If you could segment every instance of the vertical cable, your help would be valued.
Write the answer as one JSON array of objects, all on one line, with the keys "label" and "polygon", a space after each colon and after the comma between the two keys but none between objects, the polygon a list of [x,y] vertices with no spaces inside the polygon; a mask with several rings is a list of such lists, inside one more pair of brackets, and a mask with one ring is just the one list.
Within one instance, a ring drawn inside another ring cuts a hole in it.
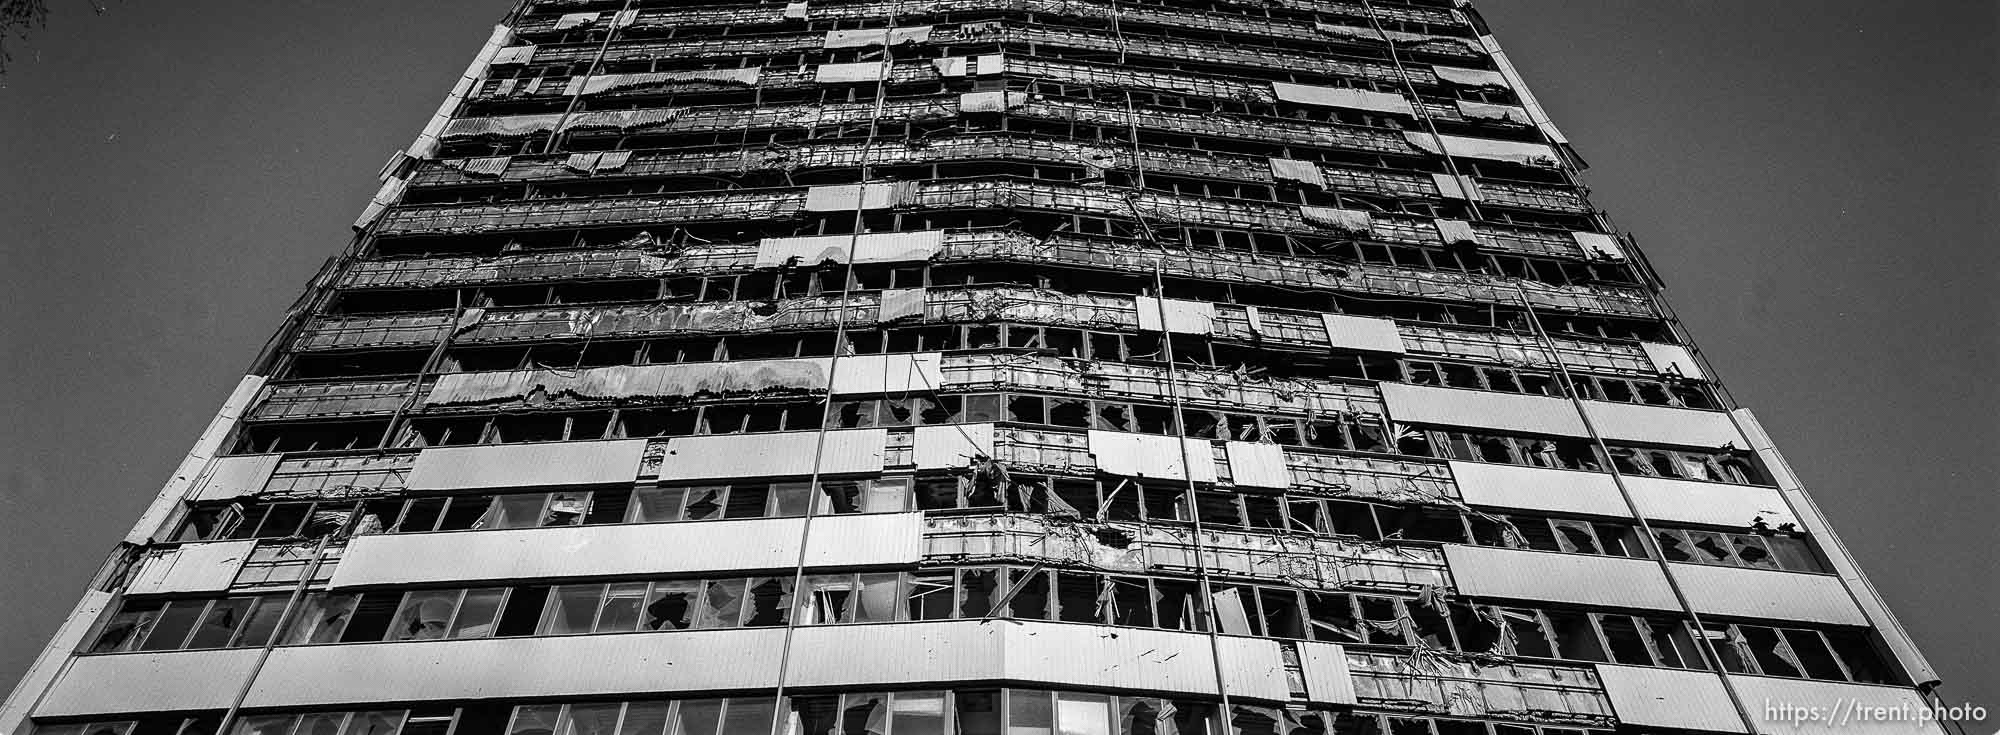
[{"label": "vertical cable", "polygon": [[1747,732],[1755,733],[1759,730],[1707,636],[1707,629],[1698,612],[1692,607],[1671,567],[1657,542],[1657,538],[1647,518],[1637,505],[1607,445],[1595,425],[1582,399],[1574,388],[1574,382],[1566,362],[1541,324],[1524,288],[1517,281],[1515,285],[1517,295],[1527,314],[1529,323],[1560,372],[1564,392],[1583,424],[1596,450],[1602,454],[1605,463],[1627,509],[1638,525],[1643,538],[1641,542],[1658,567],[1673,593],[1679,606],[1694,625],[1696,635],[1692,636],[1722,683],[1736,713],[1744,724]]},{"label": "vertical cable", "polygon": [[[1221,722],[1226,728],[1232,711],[1222,662],[1219,626],[1203,538],[1204,531],[1197,501],[1197,491],[1192,472],[1193,458],[1189,454],[1177,366],[1174,358],[1171,332],[1167,327],[1161,260],[1156,260],[1154,271],[1154,300],[1161,327],[1164,355],[1167,365],[1167,385],[1173,413],[1174,436],[1178,442],[1187,494],[1186,503],[1192,523],[1192,551],[1195,558],[1198,584],[1202,597],[1201,604],[1218,695],[1221,701]],[[1213,464],[1213,454],[1200,460]]]},{"label": "vertical cable", "polygon": [[[565,127],[581,103],[583,91],[579,85],[575,94],[570,95],[564,111],[543,146],[541,153],[547,154],[553,151],[557,140],[561,137]],[[618,35],[616,24],[618,15],[630,11],[634,0],[623,0],[618,13],[613,15],[612,27],[608,28],[606,34],[585,74],[590,75],[598,72],[608,51],[608,47],[614,37]]]},{"label": "vertical cable", "polygon": [[[1448,172],[1454,177],[1455,183],[1462,188],[1465,180],[1452,156],[1443,147],[1443,140],[1435,122],[1411,79],[1398,51],[1396,42],[1388,37],[1377,16],[1370,0],[1361,0],[1372,29],[1385,40],[1390,56],[1412,108],[1429,133],[1438,144]],[[1475,220],[1485,221],[1479,209],[1476,201],[1468,195],[1465,199],[1468,208]],[[1447,247],[1452,243],[1444,243]]]},{"label": "vertical cable", "polygon": [[[872,176],[872,158],[889,87],[894,74],[894,53],[891,36],[896,27],[902,0],[890,3],[888,22],[883,31],[882,77],[878,82],[866,136],[858,162],[860,181],[858,185],[836,320],[833,353],[828,364],[828,391],[824,399],[830,412],[832,392],[842,357],[847,349],[847,323],[855,280],[855,251],[865,223],[867,195]],[[770,735],[779,735],[786,711],[785,696],[788,681],[790,657],[797,627],[808,543],[821,491],[819,486],[830,423],[823,417],[817,430],[808,488],[807,512],[802,521],[792,578],[792,599],[787,611],[779,658]]]}]

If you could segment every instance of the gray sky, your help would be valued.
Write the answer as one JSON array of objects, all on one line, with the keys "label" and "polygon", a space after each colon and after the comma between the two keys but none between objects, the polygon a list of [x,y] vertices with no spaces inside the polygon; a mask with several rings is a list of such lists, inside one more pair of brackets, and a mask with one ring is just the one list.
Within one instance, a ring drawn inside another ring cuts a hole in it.
[{"label": "gray sky", "polygon": [[[1487,0],[1479,5],[1541,99],[1590,163],[1595,202],[1635,235],[1668,281],[1670,297],[1739,400],[1756,411],[1945,680],[1945,697],[2000,708],[2000,668],[1987,641],[2000,626],[2000,568],[1995,555],[1996,345],[1996,114],[2000,3],[1819,0],[1809,3],[1660,0]],[[0,191],[0,344],[6,381],[0,486],[0,687],[23,671],[113,544],[157,491],[320,262],[341,247],[389,152],[409,143],[508,2],[122,2],[93,17],[81,1],[58,0],[49,27],[15,48],[16,61],[0,83],[0,138],[7,141]]]}]

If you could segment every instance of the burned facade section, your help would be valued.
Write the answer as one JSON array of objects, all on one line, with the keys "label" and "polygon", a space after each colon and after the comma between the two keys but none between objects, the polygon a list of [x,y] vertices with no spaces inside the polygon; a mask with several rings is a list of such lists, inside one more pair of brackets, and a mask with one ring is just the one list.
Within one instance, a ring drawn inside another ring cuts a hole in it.
[{"label": "burned facade section", "polygon": [[693,4],[646,0],[524,0],[503,19],[412,146],[393,155],[353,230],[0,713],[0,731],[76,735],[829,735],[1543,735],[1766,731],[1764,701],[1924,702],[1936,678],[1826,525],[1765,433],[1698,357],[1629,236],[1611,231],[1576,179],[1582,163],[1470,6],[1443,0],[814,0]]}]

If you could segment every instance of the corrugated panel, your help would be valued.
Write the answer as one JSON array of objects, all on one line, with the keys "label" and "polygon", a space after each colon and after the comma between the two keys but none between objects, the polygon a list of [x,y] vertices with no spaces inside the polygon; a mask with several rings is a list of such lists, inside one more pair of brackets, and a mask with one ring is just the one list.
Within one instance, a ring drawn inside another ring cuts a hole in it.
[{"label": "corrugated panel", "polygon": [[1449,135],[1432,136],[1429,132],[1415,131],[1405,131],[1405,140],[1420,149],[1436,154],[1447,153],[1452,156],[1511,162],[1526,165],[1550,167],[1556,166],[1559,160],[1554,149],[1546,144]]},{"label": "corrugated panel", "polygon": [[888,78],[891,67],[890,62],[879,61],[875,62],[860,62],[821,64],[815,70],[815,82],[823,84],[832,83],[855,83],[880,81]]},{"label": "corrugated panel", "polygon": [[[850,212],[858,208],[868,210],[889,208],[895,206],[899,197],[905,193],[908,188],[895,183],[879,182],[862,184],[824,185],[810,187],[804,204],[806,211],[823,212]],[[869,67],[874,64],[862,64]],[[845,239],[835,235],[837,239]]]},{"label": "corrugated panel", "polygon": [[418,454],[407,483],[410,490],[452,490],[627,483],[636,479],[647,439],[519,444],[427,448]]},{"label": "corrugated panel", "polygon": [[1452,461],[1448,464],[1462,499],[1469,505],[1507,509],[1526,509],[1599,516],[1631,517],[1610,474],[1471,462]]},{"label": "corrugated panel", "polygon": [[0,702],[0,732],[27,733],[31,708],[55,681],[58,674],[113,600],[114,594],[92,589],[85,593],[27,669],[4,702]]},{"label": "corrugated panel", "polygon": [[[358,645],[281,647],[276,649],[246,698],[245,707],[305,707],[366,702],[538,697],[608,696],[626,694],[768,688],[782,654],[783,629],[763,628],[622,635],[403,642]],[[203,679],[204,684],[226,699],[235,688],[215,686],[215,681],[232,679]]]},{"label": "corrugated panel", "polygon": [[147,544],[175,512],[182,508],[183,497],[192,489],[192,484],[220,450],[222,442],[232,433],[239,418],[262,389],[267,380],[262,376],[250,375],[244,377],[208,425],[145,512],[134,524],[125,538],[125,542],[137,545]]},{"label": "corrugated panel", "polygon": [[126,594],[218,592],[229,588],[242,564],[257,544],[256,539],[185,544],[177,547],[151,551],[127,587]]},{"label": "corrugated panel", "polygon": [[196,482],[189,499],[195,501],[227,499],[254,494],[263,490],[282,458],[281,454],[263,454],[259,455],[240,455],[219,458],[210,463]]},{"label": "corrugated panel", "polygon": [[1307,693],[1307,701],[1317,704],[1354,704],[1358,701],[1344,650],[1338,644],[1314,642],[1297,642]]},{"label": "corrugated panel", "polygon": [[[415,534],[380,534],[355,537],[336,568],[329,586],[337,588],[391,584],[487,580],[503,580],[786,569],[796,564],[804,518],[780,518],[680,523],[538,528]],[[921,557],[921,520],[913,513],[824,516],[814,520],[808,562],[817,566],[855,566],[913,564]]]},{"label": "corrugated panel", "polygon": [[1585,401],[1585,406],[1596,428],[1606,439],[1709,448],[1732,445],[1738,448],[1748,448],[1748,441],[1738,432],[1725,412],[1637,404]]},{"label": "corrugated panel", "polygon": [[921,510],[898,513],[879,513],[852,515],[820,516],[813,521],[806,544],[805,565],[809,567],[846,567],[868,565],[908,565],[917,563],[923,557],[924,523]]},{"label": "corrugated panel", "polygon": [[1680,610],[1679,604],[1655,562],[1648,560],[1447,544],[1443,547],[1448,568],[1456,584],[1457,592],[1468,596],[1656,610]]},{"label": "corrugated panel", "polygon": [[1503,88],[1509,88],[1506,76],[1496,71],[1432,65],[1433,73],[1442,80],[1463,86],[1482,87],[1489,86]]},{"label": "corrugated panel", "polygon": [[[1139,329],[1192,334],[1214,334],[1216,314],[1213,303],[1139,296],[1135,298]],[[1164,311],[1164,323],[1161,317]]]},{"label": "corrugated panel", "polygon": [[[1807,735],[1943,735],[1948,731],[1934,721],[1862,719],[1855,712],[1860,709],[1885,708],[1911,716],[1920,711],[1931,711],[1931,705],[1914,688],[1895,686],[1882,686],[1768,677],[1730,675],[1730,681],[1746,704],[1761,733]],[[1846,716],[1828,715],[1817,721],[1801,722],[1786,718],[1780,704],[1820,708],[1831,711],[1845,711]]]},{"label": "corrugated panel", "polygon": [[[827,260],[844,263],[850,261],[849,248],[853,248],[852,263],[884,262],[912,262],[928,260],[942,249],[944,233],[940,230],[909,232],[865,233],[854,235],[831,235],[773,238],[765,238],[759,241],[755,265],[760,268],[781,266],[795,256],[802,265],[816,265]],[[891,191],[890,184],[876,184],[877,191]],[[845,209],[853,208],[850,201]]]},{"label": "corrugated panel", "polygon": [[[1746,730],[1717,674],[1710,672],[1601,664],[1596,667],[1601,684],[1609,697],[1618,720],[1622,725],[1671,728],[1702,731],[1742,733]],[[1750,702],[1753,707],[1763,707],[1763,702]]]},{"label": "corrugated panel", "polygon": [[236,689],[235,685],[249,674],[261,650],[253,648],[73,657],[69,667],[33,711],[35,718],[75,716],[102,713],[125,713],[229,708]]},{"label": "corrugated panel", "polygon": [[1836,576],[1749,568],[1673,563],[1670,568],[1696,612],[1721,616],[1846,625],[1869,625],[1869,619],[1855,604]]},{"label": "corrugated panel", "polygon": [[1394,353],[1401,354],[1406,352],[1406,347],[1394,320],[1324,313],[1322,317],[1330,345],[1336,348]]},{"label": "corrugated panel", "polygon": [[[1199,633],[1121,628],[1114,637],[1104,627],[1029,621],[984,624],[978,621],[945,621],[837,628],[808,626],[795,631],[791,679],[797,686],[861,686],[919,682],[987,681],[1136,690],[1174,694],[1216,695],[1216,676],[1206,637]],[[1224,678],[1232,695],[1280,701],[1289,698],[1277,642],[1263,639],[1225,638],[1221,640]]]},{"label": "corrugated panel", "polygon": [[837,395],[906,395],[913,392],[925,394],[934,393],[944,385],[941,353],[927,353],[843,356],[834,367],[832,392]]},{"label": "corrugated panel", "polygon": [[1383,382],[1381,386],[1383,400],[1391,418],[1398,422],[1509,430],[1530,433],[1582,437],[1588,434],[1571,403],[1563,399]]},{"label": "corrugated panel", "polygon": [[[1100,471],[1109,474],[1137,477],[1185,480],[1191,478],[1198,482],[1215,482],[1217,477],[1211,444],[1206,440],[1131,433],[1090,430],[1087,434],[1088,444]],[[1183,464],[1183,442],[1187,459],[1193,462],[1192,468]]]},{"label": "corrugated panel", "polygon": [[1641,342],[1640,346],[1657,371],[1663,374],[1676,374],[1693,380],[1705,380],[1706,376],[1685,346],[1647,342]]},{"label": "corrugated panel", "polygon": [[[1762,517],[1772,527],[1795,521],[1779,491],[1773,488],[1626,475],[1623,479],[1641,513],[1650,520],[1736,527],[1748,527],[1755,518]],[[1820,530],[1809,526],[1801,526],[1810,532]]]},{"label": "corrugated panel", "polygon": [[1272,86],[1274,94],[1279,100],[1302,104],[1372,111],[1414,116],[1415,110],[1404,95],[1352,88],[1329,87],[1279,82],[1273,82]]},{"label": "corrugated panel", "polygon": [[[812,474],[819,432],[779,432],[772,433],[677,437],[670,440],[657,476],[663,482],[760,477],[808,476]],[[827,431],[820,467],[821,474],[878,473],[883,466],[887,440],[887,429],[846,429]]]},{"label": "corrugated panel", "polygon": [[1225,451],[1233,483],[1238,486],[1284,489],[1292,487],[1292,480],[1282,445],[1250,442],[1226,441]]},{"label": "corrugated panel", "polygon": [[989,423],[943,426],[920,426],[915,428],[914,439],[915,466],[918,470],[959,468],[970,466],[975,455],[994,457],[994,425]]},{"label": "corrugated panel", "polygon": [[859,29],[826,31],[823,43],[825,49],[854,48],[862,48],[887,44],[891,46],[907,43],[927,43],[933,30],[933,26],[913,26],[888,29]]}]

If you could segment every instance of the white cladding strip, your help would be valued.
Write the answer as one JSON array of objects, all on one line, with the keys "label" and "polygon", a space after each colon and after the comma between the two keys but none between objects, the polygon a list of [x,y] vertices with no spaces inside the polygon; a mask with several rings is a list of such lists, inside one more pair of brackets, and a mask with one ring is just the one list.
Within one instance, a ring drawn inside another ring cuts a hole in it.
[{"label": "white cladding strip", "polygon": [[[662,523],[408,534],[380,534],[355,537],[336,567],[328,587],[337,589],[357,586],[734,571],[792,568],[798,558],[804,518],[775,518],[691,523]],[[814,520],[805,560],[808,566],[888,566],[914,564],[921,558],[923,526],[920,512],[824,516]]]},{"label": "white cladding strip", "polygon": [[1208,440],[1111,431],[1089,430],[1087,434],[1088,446],[1100,472],[1133,477],[1214,482],[1218,480],[1212,446]]},{"label": "white cladding strip", "polygon": [[32,714],[36,718],[77,716],[101,713],[126,713],[229,708],[238,686],[253,669],[261,649],[240,648],[73,657],[70,666],[49,689]]},{"label": "white cladding strip", "polygon": [[941,353],[927,353],[862,355],[846,356],[832,363],[831,393],[838,395],[860,394],[875,395],[904,395],[914,392],[925,394],[935,393],[944,386]]},{"label": "white cladding strip", "polygon": [[808,476],[812,474],[815,454],[821,455],[820,474],[877,473],[883,469],[887,440],[887,429],[835,429],[825,432],[825,446],[819,448],[820,432],[792,432],[676,437],[669,440],[657,475],[662,482],[707,480],[758,477]]},{"label": "white cladding strip", "polygon": [[1345,651],[1337,644],[1317,642],[1301,642],[1297,644],[1307,693],[1307,701],[1318,704],[1354,704],[1358,702],[1354,681],[1348,666]]},{"label": "white cladding strip", "polygon": [[1745,733],[1746,729],[1734,706],[1720,677],[1715,672],[1599,664],[1596,668],[1602,685],[1621,725],[1670,728],[1712,732]]},{"label": "white cladding strip", "polygon": [[1408,351],[1394,320],[1389,319],[1351,316],[1342,314],[1322,313],[1322,319],[1331,347],[1402,354]]},{"label": "white cladding strip", "polygon": [[1773,444],[1768,434],[1748,408],[1739,408],[1731,412],[1748,438],[1749,446],[1756,451],[1762,464],[1772,473],[1791,510],[1805,527],[1818,533],[1819,547],[1844,583],[1856,603],[1865,611],[1876,630],[1917,684],[1931,684],[1939,680],[1936,670],[1918,648],[1864,573],[1855,562]]},{"label": "white cladding strip", "polygon": [[[784,630],[765,628],[642,634],[426,641],[324,646],[286,646],[275,649],[243,704],[255,708],[316,707],[368,702],[626,695],[766,688],[782,654]],[[984,624],[976,620],[797,628],[792,653],[792,682],[799,686],[860,687],[910,682],[995,681],[1032,685],[1082,686],[1204,696],[1218,695],[1208,639],[1200,633],[1137,629],[1107,635],[1104,628],[1033,621]],[[259,653],[256,648],[84,657],[34,714],[38,717],[227,707],[235,689],[214,683],[240,680]],[[1221,638],[1223,679],[1232,695],[1282,702],[1290,697],[1278,642],[1271,639]]]},{"label": "white cladding strip", "polygon": [[[874,685],[913,681],[939,682],[996,680],[1062,686],[1084,686],[1204,695],[1216,695],[1216,675],[1206,635],[1164,630],[1122,629],[1108,636],[1105,628],[1030,621],[988,624],[976,621],[941,622],[844,628],[808,627],[797,629],[793,652],[793,682],[800,686]],[[1288,690],[1278,645],[1272,640],[1226,637],[1221,639],[1224,677],[1231,694],[1262,699],[1287,700]]]},{"label": "white cladding strip", "polygon": [[[1384,404],[1391,417],[1399,422],[1507,430],[1572,437],[1586,437],[1590,434],[1571,401],[1559,398],[1386,382],[1381,385]],[[1595,401],[1582,401],[1596,430],[1607,439],[1715,449],[1730,444],[1742,449],[1748,444],[1723,412]]]},{"label": "white cladding strip", "polygon": [[1669,583],[1655,562],[1650,560],[1447,544],[1443,548],[1446,562],[1459,593],[1468,596],[1640,609],[1677,611],[1681,609]]},{"label": "white cladding strip", "polygon": [[[1619,493],[1616,481],[1606,473],[1460,461],[1450,461],[1454,481],[1468,505],[1494,508],[1535,510],[1595,516],[1630,518],[1632,514]],[[1793,522],[1776,488],[1627,475],[1622,478],[1641,514],[1648,520],[1748,528],[1758,517],[1773,527]]]},{"label": "white cladding strip", "polygon": [[1698,613],[1735,618],[1751,618],[1839,625],[1864,626],[1870,624],[1868,619],[1835,576],[1749,568],[1673,563],[1669,568],[1692,606]]},{"label": "white cladding strip", "polygon": [[282,458],[282,454],[259,454],[221,457],[211,462],[198,478],[189,501],[222,500],[255,494],[263,490]]},{"label": "white cladding strip", "polygon": [[994,455],[995,425],[990,423],[916,427],[913,442],[916,468],[920,470],[961,468],[973,465],[978,456],[990,457]]},{"label": "white cladding strip", "polygon": [[1291,474],[1282,446],[1268,443],[1227,441],[1224,446],[1233,484],[1239,487],[1251,487],[1289,489],[1293,484]]},{"label": "white cladding strip", "polygon": [[512,487],[564,486],[627,483],[635,481],[648,442],[644,438],[623,440],[513,444],[426,448],[418,454],[407,482],[409,490],[465,490]]},{"label": "white cladding strip", "polygon": [[759,268],[778,267],[797,257],[799,265],[811,267],[828,260],[842,263],[917,262],[928,260],[942,249],[944,238],[942,229],[913,232],[896,232],[766,238],[759,241],[755,266]]},{"label": "white cladding strip", "polygon": [[125,590],[126,594],[193,593],[225,591],[230,587],[242,566],[258,543],[255,539],[182,544],[176,547],[150,550]]}]

